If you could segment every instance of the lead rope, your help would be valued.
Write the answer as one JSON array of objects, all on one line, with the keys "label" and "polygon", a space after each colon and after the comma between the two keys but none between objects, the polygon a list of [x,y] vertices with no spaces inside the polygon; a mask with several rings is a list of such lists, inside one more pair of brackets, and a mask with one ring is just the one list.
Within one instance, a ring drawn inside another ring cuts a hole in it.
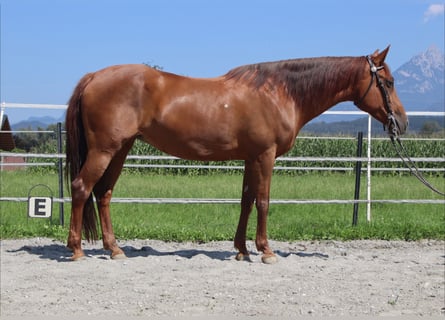
[{"label": "lead rope", "polygon": [[427,181],[421,173],[418,168],[409,156],[400,139],[398,136],[391,135],[390,137],[393,145],[400,158],[401,158],[406,167],[410,170],[411,174],[412,174],[427,187],[436,193],[440,195],[445,197],[445,193],[441,191],[434,187],[431,183]]}]

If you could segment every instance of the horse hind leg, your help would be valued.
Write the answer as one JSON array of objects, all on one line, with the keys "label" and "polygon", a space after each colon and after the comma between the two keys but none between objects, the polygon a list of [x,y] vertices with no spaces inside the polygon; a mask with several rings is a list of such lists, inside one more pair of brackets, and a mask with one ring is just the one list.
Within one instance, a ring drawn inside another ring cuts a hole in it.
[{"label": "horse hind leg", "polygon": [[85,220],[91,221],[89,232],[87,236],[88,238],[96,236],[94,212],[94,206],[91,202],[91,194],[94,186],[101,177],[102,176],[111,160],[111,154],[89,151],[85,162],[77,177],[72,181],[71,186],[72,203],[70,227],[67,246],[73,251],[72,260],[77,260],[84,257],[84,253],[81,247],[82,233],[82,226]]},{"label": "horse hind leg", "polygon": [[125,253],[119,248],[113,231],[110,210],[110,203],[114,186],[122,170],[125,159],[134,142],[134,138],[125,144],[114,156],[101,178],[94,187],[94,193],[96,198],[99,214],[104,249],[111,251],[111,259],[122,259],[126,258]]}]

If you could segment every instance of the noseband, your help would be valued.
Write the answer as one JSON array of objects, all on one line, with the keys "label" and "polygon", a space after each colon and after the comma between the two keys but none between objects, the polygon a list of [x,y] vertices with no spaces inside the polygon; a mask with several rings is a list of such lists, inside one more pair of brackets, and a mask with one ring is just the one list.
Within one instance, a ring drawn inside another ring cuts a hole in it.
[{"label": "noseband", "polygon": [[387,122],[384,126],[384,130],[388,129],[388,133],[392,136],[398,136],[398,125],[395,118],[391,105],[391,101],[387,90],[382,80],[382,78],[391,85],[393,85],[392,81],[379,76],[378,71],[384,69],[384,66],[377,67],[374,63],[369,55],[366,58],[370,66],[371,78],[370,84],[364,94],[359,100],[359,101],[354,104],[358,105],[361,104],[369,92],[371,88],[375,78],[377,82],[377,86],[382,94],[385,109],[387,113]]}]

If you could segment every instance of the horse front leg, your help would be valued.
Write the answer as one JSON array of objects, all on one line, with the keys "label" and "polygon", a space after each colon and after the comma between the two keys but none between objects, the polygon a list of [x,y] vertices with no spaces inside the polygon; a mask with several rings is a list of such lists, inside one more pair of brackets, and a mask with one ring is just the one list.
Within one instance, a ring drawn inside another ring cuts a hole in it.
[{"label": "horse front leg", "polygon": [[241,261],[243,260],[250,261],[249,254],[247,250],[246,243],[246,236],[248,221],[250,214],[252,210],[255,197],[254,189],[253,189],[251,176],[252,166],[246,160],[243,181],[241,204],[241,212],[239,221],[235,237],[234,246],[239,251],[236,256],[236,260]]},{"label": "horse front leg", "polygon": [[256,163],[256,170],[255,179],[256,188],[255,203],[257,211],[257,219],[256,244],[257,250],[263,252],[262,261],[264,263],[271,264],[277,262],[276,256],[270,248],[267,237],[267,220],[269,208],[270,192],[270,188],[273,168],[275,161],[276,149],[270,149],[259,157]]},{"label": "horse front leg", "polygon": [[277,260],[275,255],[269,246],[267,236],[267,218],[269,206],[270,186],[273,167],[275,160],[275,149],[271,149],[261,155],[255,161],[246,161],[243,183],[243,192],[241,202],[241,214],[235,238],[235,246],[239,251],[236,257],[239,260],[248,259],[248,252],[246,246],[246,231],[249,217],[255,200],[258,217],[256,237],[255,243],[258,251],[263,252],[262,261],[265,263],[275,263]]}]

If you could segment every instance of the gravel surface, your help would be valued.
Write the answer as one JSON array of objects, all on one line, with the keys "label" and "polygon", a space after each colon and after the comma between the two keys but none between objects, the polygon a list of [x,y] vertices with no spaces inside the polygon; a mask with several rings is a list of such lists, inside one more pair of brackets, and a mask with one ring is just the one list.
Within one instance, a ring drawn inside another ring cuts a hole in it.
[{"label": "gravel surface", "polygon": [[445,241],[404,242],[400,241],[349,241],[282,242],[270,241],[278,256],[278,263],[273,265],[261,264],[261,257],[254,249],[253,243],[249,242],[252,251],[251,262],[239,262],[234,259],[235,253],[232,242],[190,243],[179,243],[148,240],[119,241],[120,245],[128,256],[126,260],[111,260],[99,241],[95,244],[84,243],[86,259],[72,263],[64,243],[45,238],[1,240],[1,316],[62,316],[66,315],[143,316],[273,316],[290,317],[298,315],[325,316],[385,315],[390,316],[435,316],[443,318],[445,312]]}]

